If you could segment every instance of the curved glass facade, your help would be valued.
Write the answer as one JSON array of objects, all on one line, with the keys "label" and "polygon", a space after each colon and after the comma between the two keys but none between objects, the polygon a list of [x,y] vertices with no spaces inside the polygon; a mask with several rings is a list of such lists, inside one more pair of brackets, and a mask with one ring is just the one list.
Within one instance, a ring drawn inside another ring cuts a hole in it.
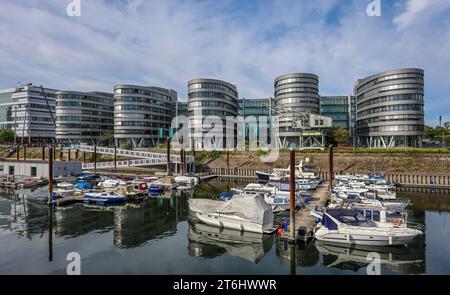
[{"label": "curved glass facade", "polygon": [[164,141],[167,136],[169,136],[169,131],[172,119],[175,115],[176,109],[177,93],[173,90],[166,89],[158,87],[150,87],[131,85],[116,85],[114,88],[114,136],[119,146],[126,143],[131,144],[135,147],[152,147]]},{"label": "curved glass facade", "polygon": [[112,93],[93,92],[85,93],[69,91],[57,91],[56,96],[56,141],[63,144],[75,144],[80,143],[97,144],[101,138],[105,133],[113,133],[114,116],[113,105],[114,98]]},{"label": "curved glass facade", "polygon": [[400,69],[398,70],[388,71],[358,80],[355,89],[355,94],[357,98],[357,120],[356,124],[358,141],[360,145],[370,147],[415,147],[420,146],[424,128],[424,71],[420,69]]},{"label": "curved glass facade", "polygon": [[[216,143],[213,144],[218,147],[226,147],[226,139],[225,137],[227,133],[226,124],[226,117],[230,116],[234,117],[238,115],[238,109],[237,105],[238,93],[236,86],[230,83],[224,81],[211,79],[196,79],[188,82],[188,113],[190,125],[190,131],[191,137],[194,141],[197,148],[203,148],[203,135],[211,130],[203,127],[203,122],[206,116],[217,116],[222,120],[223,128],[223,137]],[[227,131],[230,133],[235,135],[235,129]]]},{"label": "curved glass facade", "polygon": [[317,75],[306,73],[293,73],[277,77],[274,82],[274,106],[279,116],[280,136],[281,145],[284,147],[301,145],[300,138],[301,129],[294,126],[295,122],[299,120],[302,113],[320,114],[319,85],[319,79]]}]

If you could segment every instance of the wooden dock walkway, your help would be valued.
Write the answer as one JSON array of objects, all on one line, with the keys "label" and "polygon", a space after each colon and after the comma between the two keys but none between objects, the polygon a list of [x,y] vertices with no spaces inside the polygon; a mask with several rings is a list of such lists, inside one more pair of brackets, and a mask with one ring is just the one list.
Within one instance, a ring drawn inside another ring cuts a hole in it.
[{"label": "wooden dock walkway", "polygon": [[76,194],[74,195],[65,197],[55,200],[54,203],[57,207],[63,206],[76,203],[80,203],[84,201],[84,194]]},{"label": "wooden dock walkway", "polygon": [[[311,236],[312,231],[316,225],[316,217],[311,215],[308,208],[302,207],[296,214],[295,218],[296,238],[306,240]],[[328,189],[328,182],[324,182],[318,186],[318,187],[313,193],[309,200],[307,206],[313,210],[316,206],[320,209],[324,206],[329,196]],[[289,237],[289,228],[287,232],[283,232],[282,237],[288,239]],[[303,233],[300,237],[299,232]]]}]

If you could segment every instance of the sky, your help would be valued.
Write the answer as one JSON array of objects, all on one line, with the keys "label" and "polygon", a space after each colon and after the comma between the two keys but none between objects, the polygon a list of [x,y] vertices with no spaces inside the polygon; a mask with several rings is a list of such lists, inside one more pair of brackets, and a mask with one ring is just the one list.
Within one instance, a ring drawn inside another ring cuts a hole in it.
[{"label": "sky", "polygon": [[444,121],[450,118],[450,0],[381,0],[381,16],[369,17],[365,9],[374,0],[223,0],[219,1],[199,0],[79,0],[81,5],[80,16],[68,16],[66,8],[74,0],[0,0],[0,88],[13,87],[19,82],[45,86],[56,89],[83,91],[112,91],[113,85],[126,83],[171,88],[177,91],[179,100],[187,100],[187,81],[196,78],[214,78],[224,80],[237,85],[240,97],[257,98],[273,96],[273,80],[280,75],[293,72],[313,73],[319,75],[320,95],[350,95],[358,79],[387,70],[410,67],[425,69],[425,119],[427,124],[436,125],[441,114]]}]

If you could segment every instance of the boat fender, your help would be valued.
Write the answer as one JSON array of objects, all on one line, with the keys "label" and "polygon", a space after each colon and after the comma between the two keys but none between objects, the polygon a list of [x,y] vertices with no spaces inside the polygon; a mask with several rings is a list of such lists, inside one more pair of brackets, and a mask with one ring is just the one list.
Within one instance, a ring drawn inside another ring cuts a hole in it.
[{"label": "boat fender", "polygon": [[402,222],[401,223],[401,219],[396,219],[396,221],[395,219],[393,223],[395,227],[399,227],[400,226]]},{"label": "boat fender", "polygon": [[222,228],[224,228],[223,224],[220,220],[219,225],[219,227]]},{"label": "boat fender", "polygon": [[244,228],[242,224],[241,223],[240,228],[241,232],[244,232]]}]

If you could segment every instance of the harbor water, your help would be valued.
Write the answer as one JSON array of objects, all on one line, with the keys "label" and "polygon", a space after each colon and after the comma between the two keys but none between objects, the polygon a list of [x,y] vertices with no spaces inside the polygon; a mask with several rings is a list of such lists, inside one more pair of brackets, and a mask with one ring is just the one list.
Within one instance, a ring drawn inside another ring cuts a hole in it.
[{"label": "harbor water", "polygon": [[[0,274],[66,274],[67,255],[72,252],[80,253],[81,260],[81,274],[300,274],[365,274],[375,252],[381,263],[381,274],[450,274],[450,195],[446,192],[398,192],[399,198],[411,198],[413,205],[408,208],[408,220],[425,224],[426,228],[424,236],[406,247],[368,247],[352,248],[323,244],[313,241],[292,246],[275,235],[258,235],[218,229],[191,220],[189,216],[188,198],[207,198],[234,187],[245,186],[245,180],[234,180],[216,179],[201,184],[192,192],[183,192],[169,198],[152,198],[140,204],[129,204],[119,207],[88,207],[83,204],[75,204],[50,210],[45,201],[47,187],[30,190],[5,191],[0,193]],[[276,217],[282,219],[283,215]]]}]

